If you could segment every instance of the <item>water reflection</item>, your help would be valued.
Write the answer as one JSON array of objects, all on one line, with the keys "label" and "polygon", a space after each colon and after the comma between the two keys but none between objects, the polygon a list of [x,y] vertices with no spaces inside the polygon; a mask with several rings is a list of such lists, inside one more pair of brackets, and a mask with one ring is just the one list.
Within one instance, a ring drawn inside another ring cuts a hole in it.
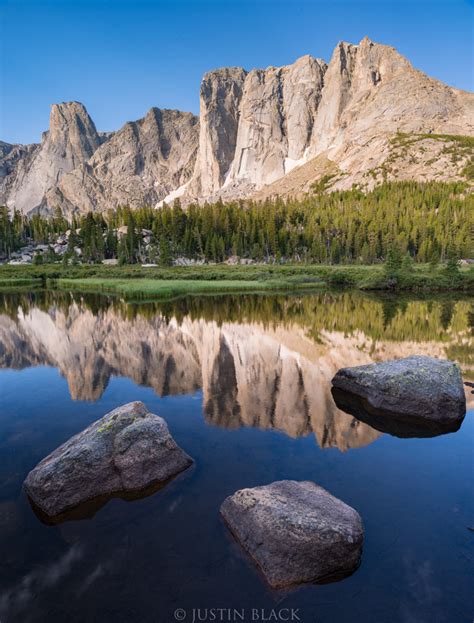
[{"label": "water reflection", "polygon": [[293,437],[314,433],[321,447],[337,447],[342,450],[367,445],[379,436],[380,426],[339,410],[331,396],[331,379],[339,368],[415,354],[425,354],[459,360],[467,376],[473,371],[473,307],[469,300],[455,300],[448,298],[419,300],[367,297],[357,293],[321,293],[303,296],[235,296],[187,298],[165,303],[127,304],[119,300],[93,295],[85,296],[45,292],[27,295],[0,295],[0,367],[21,368],[42,364],[56,367],[67,380],[71,397],[76,400],[96,401],[101,397],[111,376],[126,376],[138,384],[152,387],[159,396],[187,394],[202,390],[204,417],[209,424],[230,428],[246,426],[280,430]]},{"label": "water reflection", "polygon": [[94,497],[56,515],[47,515],[27,494],[28,503],[36,516],[44,525],[53,526],[61,524],[65,522],[92,519],[97,513],[102,508],[112,499],[117,498],[127,502],[131,502],[151,496],[165,488],[168,484],[174,480],[181,480],[187,475],[181,473],[164,481],[154,483],[145,488],[131,491],[119,491]]},{"label": "water reflection", "polygon": [[417,416],[415,406],[414,413],[407,418],[397,413],[379,410],[372,406],[369,400],[355,394],[333,386],[331,391],[334,401],[338,408],[351,415],[375,429],[383,433],[387,433],[400,438],[427,438],[458,431],[462,423],[462,419],[455,422],[451,420],[431,420],[427,418]]}]

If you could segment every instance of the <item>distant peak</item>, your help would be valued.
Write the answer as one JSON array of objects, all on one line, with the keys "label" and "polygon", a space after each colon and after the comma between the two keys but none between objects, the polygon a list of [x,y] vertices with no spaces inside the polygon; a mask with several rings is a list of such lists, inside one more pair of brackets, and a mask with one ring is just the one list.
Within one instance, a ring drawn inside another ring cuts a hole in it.
[{"label": "distant peak", "polygon": [[[50,121],[48,136],[49,140],[55,143],[62,144],[68,141],[73,134],[80,137],[83,142],[88,145],[84,149],[84,153],[91,155],[95,149],[100,143],[96,128],[85,107],[82,103],[75,101],[57,103],[51,106]],[[42,138],[45,140],[46,136]]]},{"label": "distant peak", "polygon": [[87,113],[85,105],[80,102],[76,101],[71,101],[67,102],[63,102],[57,103],[52,104],[51,109],[54,110],[64,110],[79,111]]},{"label": "distant peak", "polygon": [[85,107],[82,103],[74,101],[69,102],[64,102],[53,104],[52,103],[50,115],[50,130],[54,130],[56,128],[61,128],[73,124],[75,124],[77,119],[81,119],[83,123],[92,124],[92,121]]},{"label": "distant peak", "polygon": [[303,64],[304,63],[311,63],[315,62],[320,63],[324,63],[325,61],[310,54],[307,54],[303,55],[297,59],[296,60],[294,64],[299,63]]},{"label": "distant peak", "polygon": [[205,73],[202,79],[202,82],[218,77],[222,79],[236,79],[244,77],[247,75],[247,71],[243,68],[238,66],[231,66],[227,67],[223,67],[211,70]]}]

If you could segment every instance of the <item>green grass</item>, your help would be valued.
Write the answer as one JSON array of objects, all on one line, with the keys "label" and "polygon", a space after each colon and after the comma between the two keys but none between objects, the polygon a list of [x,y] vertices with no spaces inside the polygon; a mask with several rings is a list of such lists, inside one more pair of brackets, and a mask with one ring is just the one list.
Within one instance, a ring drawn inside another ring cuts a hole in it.
[{"label": "green grass", "polygon": [[185,295],[192,295],[213,293],[217,294],[243,292],[279,291],[307,289],[325,285],[322,281],[302,281],[298,279],[290,280],[274,279],[266,281],[250,280],[194,280],[190,279],[172,280],[144,279],[108,279],[90,278],[88,279],[59,279],[56,284],[59,288],[73,291],[94,292],[99,292],[117,294],[127,299],[150,298],[172,298]]},{"label": "green grass", "polygon": [[[444,143],[443,153],[451,156],[451,160],[453,164],[461,161],[465,163],[459,174],[471,182],[474,180],[474,137],[465,135],[433,134],[424,133],[418,134],[414,133],[410,134],[398,132],[390,141],[392,146],[403,149],[403,154],[406,155],[408,147],[420,141],[427,140],[432,140]],[[401,154],[393,152],[382,167],[394,162]],[[436,157],[427,161],[427,165],[432,164],[436,161]]]},{"label": "green grass", "polygon": [[40,286],[81,291],[109,292],[127,297],[170,297],[188,294],[288,290],[318,288],[322,286],[354,288],[363,290],[412,291],[457,291],[474,292],[474,268],[463,268],[453,277],[441,266],[434,271],[427,265],[415,265],[412,271],[404,275],[400,274],[394,279],[388,279],[382,265],[363,266],[359,265],[257,265],[241,266],[215,265],[163,268],[143,268],[139,266],[110,267],[101,265],[66,267],[53,264],[40,266],[0,266],[0,288],[31,288]]},{"label": "green grass", "polygon": [[16,278],[8,276],[4,277],[0,277],[0,291],[8,290],[9,291],[15,290],[24,291],[29,291],[29,290],[41,287],[43,284],[42,280],[38,278],[30,278],[26,277],[22,278]]},{"label": "green grass", "polygon": [[468,180],[473,181],[474,179],[474,158],[471,157],[471,159],[469,163],[463,168],[462,173]]},{"label": "green grass", "polygon": [[404,145],[427,139],[448,142],[457,143],[460,147],[468,149],[474,149],[474,137],[466,135],[418,133],[408,133],[399,132],[391,139],[390,143],[397,145]]}]

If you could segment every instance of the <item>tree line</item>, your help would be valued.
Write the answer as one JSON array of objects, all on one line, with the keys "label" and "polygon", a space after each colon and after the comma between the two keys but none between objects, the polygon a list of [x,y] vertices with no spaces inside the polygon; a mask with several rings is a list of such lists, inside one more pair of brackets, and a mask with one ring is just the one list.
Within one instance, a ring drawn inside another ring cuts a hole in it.
[{"label": "tree line", "polygon": [[[160,209],[145,207],[133,210],[126,206],[119,207],[114,211],[76,215],[69,221],[59,212],[49,217],[37,214],[27,217],[14,210],[12,214],[4,207],[0,207],[0,254],[7,257],[14,251],[31,242],[35,244],[51,244],[57,236],[69,230],[68,251],[63,261],[77,261],[76,249],[82,249],[81,261],[98,262],[108,258],[117,258],[120,263],[156,262],[169,266],[177,256],[219,262],[233,256],[260,261],[290,261],[329,264],[370,264],[389,261],[396,265],[401,261],[428,262],[436,263],[451,258],[473,257],[473,233],[474,197],[463,183],[419,182],[386,182],[367,194],[357,189],[309,195],[301,199],[276,199],[259,202],[245,200],[200,205],[192,204],[184,208],[177,199],[172,206],[165,205]],[[117,230],[125,225],[128,231],[122,234]]]}]

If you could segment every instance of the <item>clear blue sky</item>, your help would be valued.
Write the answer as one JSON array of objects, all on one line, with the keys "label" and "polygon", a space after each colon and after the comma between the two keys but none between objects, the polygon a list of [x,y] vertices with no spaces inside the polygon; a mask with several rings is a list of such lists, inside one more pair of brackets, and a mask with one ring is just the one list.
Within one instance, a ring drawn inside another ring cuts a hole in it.
[{"label": "clear blue sky", "polygon": [[421,70],[453,86],[473,91],[473,34],[474,0],[256,0],[23,0],[0,0],[0,139],[10,142],[38,142],[42,131],[47,129],[50,105],[55,102],[77,100],[84,103],[99,130],[118,129],[125,121],[140,118],[153,106],[198,112],[200,78],[205,71],[224,65],[238,65],[247,68],[286,64],[307,53],[328,60],[338,40],[357,42],[367,34],[372,40],[393,45]]}]

